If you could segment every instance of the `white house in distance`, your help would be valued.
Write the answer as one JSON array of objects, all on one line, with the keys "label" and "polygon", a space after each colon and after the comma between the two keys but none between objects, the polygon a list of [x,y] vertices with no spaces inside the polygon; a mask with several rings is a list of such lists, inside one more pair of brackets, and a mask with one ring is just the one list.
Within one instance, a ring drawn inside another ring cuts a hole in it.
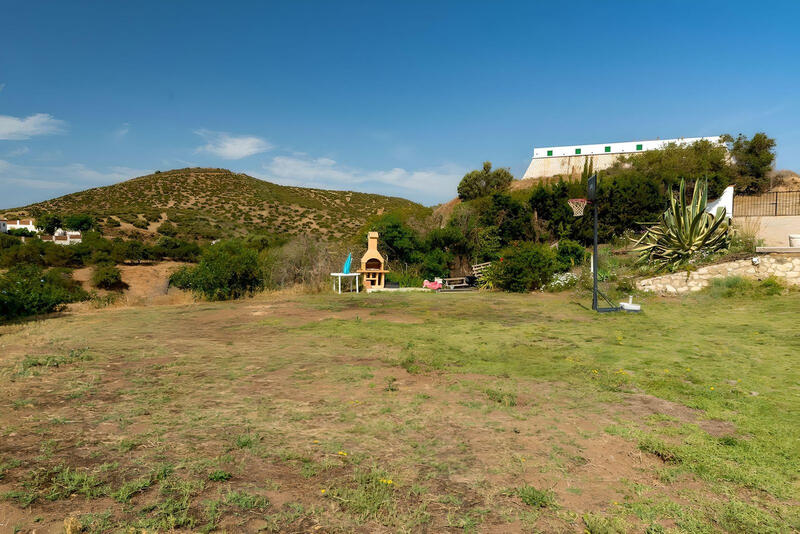
[{"label": "white house in distance", "polygon": [[701,140],[705,140],[715,144],[724,144],[720,135],[710,137],[701,137],[632,141],[625,142],[575,145],[534,148],[532,160],[522,179],[533,178],[546,178],[558,175],[571,176],[580,175],[585,165],[591,162],[594,171],[608,168],[622,156],[654,150],[660,150],[672,143],[679,145],[689,145]]},{"label": "white house in distance", "polygon": [[18,229],[25,229],[31,232],[37,232],[33,219],[12,219],[10,220],[5,220],[5,229],[1,231],[5,232],[9,230]]},{"label": "white house in distance", "polygon": [[82,234],[79,232],[67,231],[60,228],[56,230],[55,234],[51,236],[47,235],[41,235],[40,238],[43,241],[48,241],[60,245],[68,245],[80,243],[82,242]]}]

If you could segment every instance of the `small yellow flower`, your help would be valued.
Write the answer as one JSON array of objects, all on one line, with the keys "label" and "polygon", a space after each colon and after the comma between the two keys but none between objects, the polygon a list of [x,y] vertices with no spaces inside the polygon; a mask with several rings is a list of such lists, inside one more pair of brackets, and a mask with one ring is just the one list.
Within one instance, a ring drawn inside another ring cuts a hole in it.
[{"label": "small yellow flower", "polygon": [[525,462],[526,460],[524,457],[520,459],[522,461],[520,462]]},{"label": "small yellow flower", "polygon": [[597,369],[593,369],[592,371],[594,374],[598,374],[599,371]]},{"label": "small yellow flower", "polygon": [[712,386],[710,388],[710,390],[714,391],[712,390],[716,389]]},{"label": "small yellow flower", "polygon": [[321,489],[321,494],[325,494],[326,492],[326,490],[325,489]]},{"label": "small yellow flower", "polygon": [[320,443],[319,440],[313,440],[313,443],[316,444]]},{"label": "small yellow flower", "polygon": [[618,505],[620,504],[616,501],[614,501],[613,503],[614,505]]},{"label": "small yellow flower", "polygon": [[691,368],[688,368],[687,366],[686,371],[691,371]]},{"label": "small yellow flower", "polygon": [[338,453],[337,454],[341,456],[347,456],[347,453],[343,451],[338,451]]},{"label": "small yellow flower", "polygon": [[670,372],[669,369],[664,369],[664,373],[668,373]]}]

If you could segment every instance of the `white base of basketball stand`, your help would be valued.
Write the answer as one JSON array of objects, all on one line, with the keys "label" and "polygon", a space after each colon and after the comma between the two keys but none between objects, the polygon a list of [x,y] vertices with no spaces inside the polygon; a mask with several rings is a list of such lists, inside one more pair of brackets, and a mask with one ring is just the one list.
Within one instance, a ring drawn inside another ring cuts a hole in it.
[{"label": "white base of basketball stand", "polygon": [[641,304],[634,304],[632,301],[633,297],[629,295],[629,302],[620,302],[620,308],[626,311],[633,312],[641,312]]}]

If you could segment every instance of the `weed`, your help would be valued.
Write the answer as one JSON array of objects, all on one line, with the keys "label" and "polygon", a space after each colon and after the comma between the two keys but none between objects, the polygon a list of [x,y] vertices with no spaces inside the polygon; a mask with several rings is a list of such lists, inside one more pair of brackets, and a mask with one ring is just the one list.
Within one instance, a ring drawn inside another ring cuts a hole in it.
[{"label": "weed", "polygon": [[488,388],[483,391],[489,399],[503,406],[512,407],[517,405],[517,400],[516,395],[512,393],[504,392],[489,388]]},{"label": "weed", "polygon": [[21,507],[25,508],[29,506],[37,500],[37,494],[35,491],[31,491],[13,490],[0,495],[3,499],[16,501]]},{"label": "weed", "polygon": [[553,492],[549,490],[540,490],[528,484],[517,489],[517,494],[524,503],[532,507],[541,508],[552,507],[555,503],[555,496]]},{"label": "weed", "polygon": [[232,476],[232,474],[226,471],[222,470],[217,470],[212,472],[208,476],[209,480],[218,482],[221,481],[225,481],[229,480]]},{"label": "weed", "polygon": [[51,478],[49,491],[44,496],[49,500],[57,500],[67,498],[75,494],[84,496],[88,498],[94,498],[108,494],[108,489],[98,478],[84,471],[80,471],[67,467],[60,466],[51,471],[49,474]]},{"label": "weed", "polygon": [[630,527],[623,519],[615,517],[608,517],[598,514],[589,513],[583,516],[587,534],[626,534],[630,531]]},{"label": "weed", "polygon": [[261,510],[266,509],[269,505],[269,500],[265,497],[251,494],[245,491],[230,491],[225,494],[224,499],[225,504],[238,507],[243,510],[250,510],[257,509]]},{"label": "weed", "polygon": [[256,444],[258,440],[258,436],[249,433],[247,434],[242,434],[236,437],[235,442],[236,446],[241,449],[252,448]]},{"label": "weed", "polygon": [[111,497],[118,502],[123,503],[129,502],[132,496],[147,489],[152,484],[152,480],[148,477],[140,478],[124,482],[117,491],[111,494]]},{"label": "weed", "polygon": [[390,376],[386,378],[386,385],[384,389],[385,391],[392,392],[398,391],[399,389],[396,383],[397,382],[397,378],[392,376]]},{"label": "weed", "polygon": [[367,470],[359,470],[354,473],[351,483],[346,486],[330,490],[330,496],[335,499],[349,512],[355,515],[361,521],[391,515],[395,509],[395,504],[393,499],[394,485],[383,482],[391,479],[385,471],[375,468]]}]

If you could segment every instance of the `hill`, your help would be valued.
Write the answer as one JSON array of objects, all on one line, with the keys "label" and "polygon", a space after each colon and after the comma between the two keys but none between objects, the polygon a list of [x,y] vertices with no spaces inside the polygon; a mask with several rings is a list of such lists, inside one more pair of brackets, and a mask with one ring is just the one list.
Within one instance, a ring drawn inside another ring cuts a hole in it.
[{"label": "hill", "polygon": [[182,237],[208,239],[254,233],[289,235],[307,234],[332,239],[350,236],[359,230],[372,216],[391,211],[400,211],[412,217],[426,217],[431,209],[401,198],[347,191],[336,191],[279,185],[223,169],[187,168],[156,173],[108,186],[90,189],[7,211],[7,215],[35,215],[46,212],[90,214],[100,221],[105,233],[112,235],[152,235],[167,221],[176,227],[166,226],[161,231],[177,232]]}]

